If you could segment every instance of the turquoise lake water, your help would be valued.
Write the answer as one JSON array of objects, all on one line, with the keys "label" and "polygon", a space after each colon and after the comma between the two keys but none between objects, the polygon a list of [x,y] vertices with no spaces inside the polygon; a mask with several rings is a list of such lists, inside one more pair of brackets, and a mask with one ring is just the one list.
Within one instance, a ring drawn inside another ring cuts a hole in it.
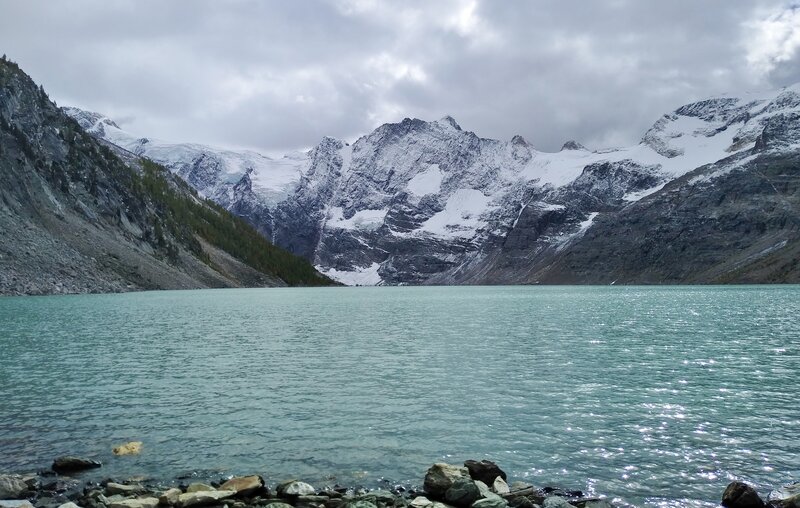
[{"label": "turquoise lake water", "polygon": [[[581,489],[639,506],[715,506],[728,482],[740,478],[755,483],[765,495],[771,488],[800,479],[800,286],[738,287],[436,287],[212,290],[76,296],[0,298],[0,470],[25,471],[47,467],[54,456],[68,453],[99,458],[105,465],[94,475],[124,477],[143,474],[166,479],[196,471],[199,476],[261,472],[269,482],[300,476],[319,486],[336,483],[347,485],[418,484],[432,462],[491,458],[509,473],[509,479]],[[132,440],[144,441],[144,453],[135,457],[113,457],[111,447]]]}]

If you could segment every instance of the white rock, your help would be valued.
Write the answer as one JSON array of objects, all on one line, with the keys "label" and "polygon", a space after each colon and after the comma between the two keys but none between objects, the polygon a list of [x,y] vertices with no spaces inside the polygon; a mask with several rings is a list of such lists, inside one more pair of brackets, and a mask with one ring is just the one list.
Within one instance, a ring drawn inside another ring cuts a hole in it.
[{"label": "white rock", "polygon": [[507,483],[503,479],[502,477],[498,476],[494,481],[492,488],[494,492],[498,494],[502,494],[509,493],[510,489]]}]

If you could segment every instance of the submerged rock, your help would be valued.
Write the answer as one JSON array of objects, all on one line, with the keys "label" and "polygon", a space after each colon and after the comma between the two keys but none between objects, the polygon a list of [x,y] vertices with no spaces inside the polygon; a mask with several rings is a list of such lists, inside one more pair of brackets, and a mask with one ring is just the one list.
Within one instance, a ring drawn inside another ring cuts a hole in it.
[{"label": "submerged rock", "polygon": [[57,473],[65,473],[74,472],[101,467],[102,463],[95,460],[70,456],[62,456],[55,459],[51,467],[52,470]]},{"label": "submerged rock", "polygon": [[115,455],[128,455],[137,454],[141,453],[143,443],[139,441],[132,441],[124,444],[113,448],[112,451]]},{"label": "submerged rock", "polygon": [[464,462],[464,464],[468,471],[469,476],[473,479],[481,481],[487,485],[493,485],[494,481],[497,477],[501,477],[504,481],[507,480],[507,476],[505,472],[501,470],[497,464],[488,460],[477,461],[473,460],[468,460]]},{"label": "submerged rock", "polygon": [[424,481],[424,489],[427,494],[433,498],[438,499],[444,499],[445,493],[453,484],[458,478],[469,478],[469,472],[467,468],[443,463],[436,463],[428,469]]},{"label": "submerged rock", "polygon": [[766,505],[754,489],[748,485],[742,482],[734,481],[728,485],[723,494],[721,504],[724,508],[762,508]]}]

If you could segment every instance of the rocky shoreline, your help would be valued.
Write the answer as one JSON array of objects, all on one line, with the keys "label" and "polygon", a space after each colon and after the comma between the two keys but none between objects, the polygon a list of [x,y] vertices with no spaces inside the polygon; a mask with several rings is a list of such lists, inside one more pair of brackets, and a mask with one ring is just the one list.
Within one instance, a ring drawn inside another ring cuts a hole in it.
[{"label": "rocky shoreline", "polygon": [[[186,483],[185,478],[162,483],[145,478],[118,479],[108,478],[98,482],[82,480],[77,476],[84,471],[101,467],[101,463],[91,459],[66,456],[55,459],[50,469],[32,474],[0,474],[0,508],[281,508],[611,508],[615,506],[610,499],[586,496],[582,491],[548,487],[539,488],[523,482],[509,482],[506,474],[495,462],[467,460],[463,466],[441,463],[434,464],[426,472],[422,488],[394,487],[388,491],[336,486],[319,489],[301,480],[291,479],[270,485],[259,475],[220,478],[216,480]],[[731,482],[723,493],[720,504],[726,508],[800,508],[800,484],[787,486],[770,494],[770,501],[764,501],[752,487],[742,482]]]}]

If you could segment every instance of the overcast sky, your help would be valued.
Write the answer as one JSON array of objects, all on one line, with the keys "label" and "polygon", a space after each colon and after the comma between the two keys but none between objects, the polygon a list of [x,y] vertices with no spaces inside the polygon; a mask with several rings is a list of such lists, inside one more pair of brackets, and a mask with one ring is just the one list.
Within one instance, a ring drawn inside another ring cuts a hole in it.
[{"label": "overcast sky", "polygon": [[382,123],[410,117],[434,120],[448,114],[478,135],[506,140],[519,133],[540,150],[556,151],[565,140],[575,138],[592,148],[634,144],[660,115],[690,101],[722,93],[777,88],[800,80],[800,6],[782,0],[394,0],[229,0],[74,0],[68,1],[0,0],[0,50],[40,82],[60,105],[73,105],[105,113],[131,132],[172,141],[193,141],[222,146],[241,146],[276,152],[315,145],[324,134],[351,141]]}]

